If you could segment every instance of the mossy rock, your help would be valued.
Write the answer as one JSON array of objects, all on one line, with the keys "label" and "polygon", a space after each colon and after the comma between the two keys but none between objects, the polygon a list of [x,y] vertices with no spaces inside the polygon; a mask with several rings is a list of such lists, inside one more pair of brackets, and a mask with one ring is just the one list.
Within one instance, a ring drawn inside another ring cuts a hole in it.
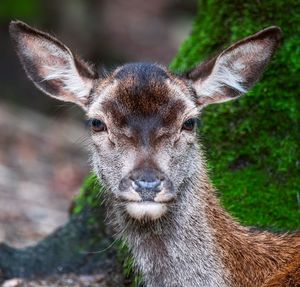
[{"label": "mossy rock", "polygon": [[20,249],[11,247],[5,243],[0,243],[0,283],[7,279],[16,278],[29,278],[46,277],[55,274],[66,274],[73,273],[86,275],[87,274],[101,273],[105,278],[109,286],[128,286],[123,275],[122,267],[117,258],[117,254],[114,241],[109,230],[104,224],[105,212],[100,203],[95,197],[93,202],[88,201],[94,196],[96,189],[99,194],[99,187],[95,177],[89,177],[85,182],[81,190],[81,195],[85,195],[85,204],[80,205],[80,212],[78,202],[80,198],[77,198],[68,222],[35,245]]},{"label": "mossy rock", "polygon": [[[91,209],[95,211],[90,214],[88,221],[89,226],[91,227],[99,225],[99,218],[98,213],[102,214],[103,210],[102,202],[104,194],[103,195],[104,189],[99,182],[95,174],[91,174],[84,182],[79,195],[75,198],[72,210],[72,214],[76,215],[80,215],[86,209],[90,210]],[[142,285],[142,280],[140,275],[135,273],[134,268],[134,262],[125,243],[120,240],[116,240],[111,244],[111,248],[115,252],[116,266],[122,268],[121,273],[124,279],[123,280],[127,286],[137,287]],[[90,239],[93,241],[97,241],[97,237]],[[105,224],[101,221],[102,217],[100,220],[100,224]]]}]

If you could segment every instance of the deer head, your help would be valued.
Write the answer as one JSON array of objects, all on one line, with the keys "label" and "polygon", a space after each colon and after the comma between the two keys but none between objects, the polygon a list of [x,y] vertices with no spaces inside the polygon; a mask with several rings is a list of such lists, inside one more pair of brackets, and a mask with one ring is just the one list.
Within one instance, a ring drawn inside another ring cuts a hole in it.
[{"label": "deer head", "polygon": [[90,124],[91,136],[91,145],[94,169],[124,210],[126,214],[135,219],[157,220],[167,214],[170,204],[178,199],[186,182],[191,181],[196,173],[204,173],[203,160],[197,144],[196,129],[197,119],[202,109],[207,105],[236,99],[245,92],[258,80],[276,48],[280,38],[280,28],[270,27],[236,43],[212,59],[199,65],[185,75],[175,75],[162,66],[148,63],[136,63],[120,66],[106,76],[98,76],[90,66],[72,54],[68,48],[56,39],[21,22],[11,22],[10,32],[19,57],[28,76],[40,90],[57,99],[76,103],[84,109]]}]

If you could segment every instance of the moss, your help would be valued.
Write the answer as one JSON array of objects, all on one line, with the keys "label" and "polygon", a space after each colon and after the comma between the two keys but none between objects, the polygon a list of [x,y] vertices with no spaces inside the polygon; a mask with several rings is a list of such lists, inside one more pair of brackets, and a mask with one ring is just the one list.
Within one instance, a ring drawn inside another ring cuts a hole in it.
[{"label": "moss", "polygon": [[4,22],[9,21],[12,19],[42,19],[43,11],[40,1],[36,0],[16,0],[12,1],[8,0],[2,0],[0,3],[0,22]]},{"label": "moss", "polygon": [[299,1],[278,1],[274,0],[264,1],[226,1],[211,0],[209,1],[199,1],[198,13],[190,36],[181,47],[177,56],[173,61],[170,66],[173,71],[185,71],[191,68],[204,59],[235,41],[270,25],[277,25],[282,28],[284,37],[282,45],[259,83],[248,94],[237,101],[225,103],[221,105],[208,107],[202,117],[202,124],[200,128],[201,137],[208,154],[209,165],[213,182],[221,193],[221,198],[226,208],[244,224],[253,225],[275,229],[300,229],[300,209],[299,196],[300,192],[299,133],[299,87],[300,65],[300,26]]},{"label": "moss", "polygon": [[91,174],[91,175],[87,177],[83,183],[78,196],[75,197],[74,201],[74,205],[72,211],[73,214],[79,214],[86,208],[97,208],[101,203],[100,199],[103,192],[103,188],[101,188],[101,186],[95,174]]}]

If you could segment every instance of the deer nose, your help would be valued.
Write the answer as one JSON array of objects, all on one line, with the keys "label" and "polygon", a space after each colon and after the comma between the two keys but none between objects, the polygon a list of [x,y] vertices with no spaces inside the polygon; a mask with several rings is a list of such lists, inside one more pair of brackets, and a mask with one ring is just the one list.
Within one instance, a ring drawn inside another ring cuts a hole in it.
[{"label": "deer nose", "polygon": [[163,189],[164,177],[161,172],[155,170],[147,169],[145,169],[140,170],[136,170],[131,174],[130,178],[132,187],[140,196],[144,201],[153,201],[157,194]]},{"label": "deer nose", "polygon": [[156,169],[143,168],[139,168],[133,170],[126,176],[120,181],[119,188],[119,194],[120,198],[129,201],[147,201],[160,203],[164,203],[172,201],[175,197],[173,185],[171,181],[166,174]]},{"label": "deer nose", "polygon": [[147,189],[151,190],[152,189],[156,189],[160,186],[161,182],[161,180],[157,179],[152,181],[138,180],[134,181],[134,187],[142,188],[143,189]]}]

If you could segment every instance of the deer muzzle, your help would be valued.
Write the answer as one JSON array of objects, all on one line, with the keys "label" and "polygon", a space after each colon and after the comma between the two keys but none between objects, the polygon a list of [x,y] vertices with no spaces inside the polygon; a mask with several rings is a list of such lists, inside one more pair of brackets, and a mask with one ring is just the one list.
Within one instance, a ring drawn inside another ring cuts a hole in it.
[{"label": "deer muzzle", "polygon": [[171,202],[175,199],[175,194],[172,182],[170,180],[165,174],[158,170],[152,169],[136,169],[131,172],[121,180],[119,187],[119,197],[122,201],[127,202],[126,208],[131,216],[137,219],[145,218],[156,219],[163,215],[167,209],[167,204]]},{"label": "deer muzzle", "polygon": [[131,172],[125,177],[121,181],[119,187],[120,194],[120,198],[126,201],[149,202],[166,203],[171,201],[175,198],[175,194],[173,188],[173,184],[165,174],[160,171],[153,169],[136,169]]}]

